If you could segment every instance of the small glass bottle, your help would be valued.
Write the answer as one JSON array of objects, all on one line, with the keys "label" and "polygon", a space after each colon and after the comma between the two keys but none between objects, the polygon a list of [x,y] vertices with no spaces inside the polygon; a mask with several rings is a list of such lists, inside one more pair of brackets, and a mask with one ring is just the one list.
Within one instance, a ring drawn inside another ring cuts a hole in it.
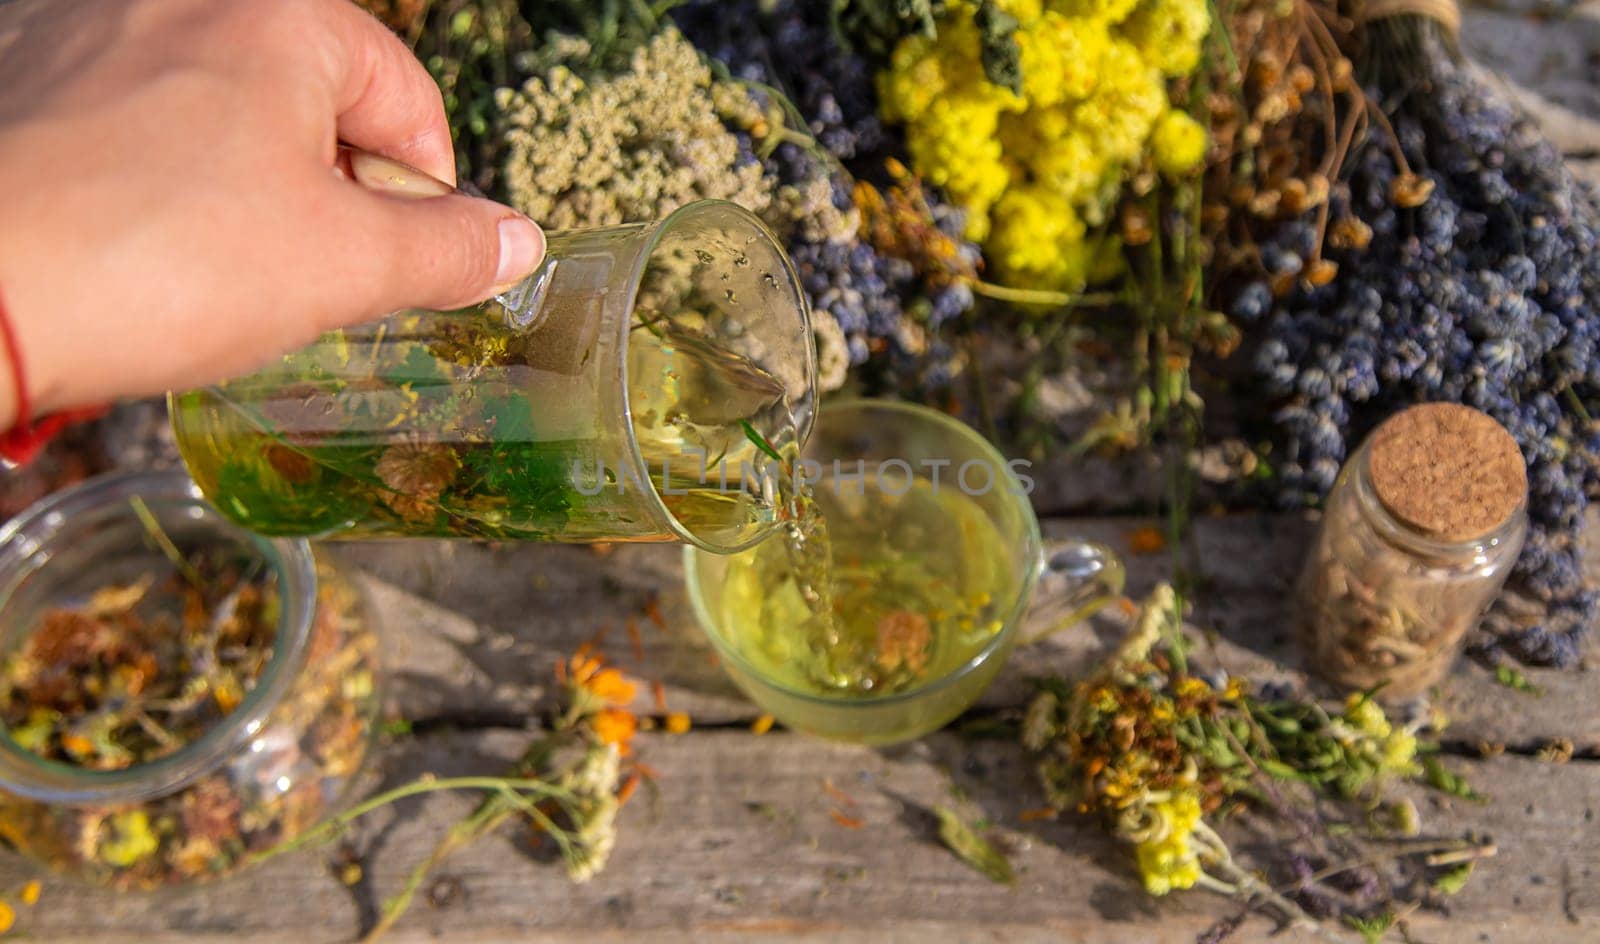
[{"label": "small glass bottle", "polygon": [[1348,460],[1325,503],[1320,532],[1299,584],[1300,617],[1313,669],[1335,683],[1362,690],[1381,685],[1383,699],[1418,695],[1443,678],[1459,652],[1464,635],[1478,623],[1499,592],[1519,554],[1526,532],[1527,468],[1515,441],[1496,421],[1481,412],[1456,404],[1428,404],[1408,409],[1385,422]]},{"label": "small glass bottle", "polygon": [[[380,711],[377,641],[361,590],[304,541],[263,539],[238,528],[204,502],[195,485],[181,471],[103,477],[45,499],[0,529],[0,755],[0,837],[21,854],[66,877],[125,890],[144,890],[213,880],[237,873],[253,855],[298,836],[338,810],[370,752]],[[74,676],[72,692],[92,692],[98,704],[72,715],[59,708],[62,675],[83,664],[82,647],[120,645],[108,621],[84,621],[90,632],[52,630],[48,646],[40,635],[50,619],[139,606],[144,655],[103,656],[92,686]],[[205,553],[239,562],[240,587],[266,587],[257,598],[230,594],[208,612],[184,611],[180,621],[166,604],[184,576],[172,555]],[[245,605],[254,607],[256,626],[277,625],[257,674],[235,688],[224,673],[202,671],[199,662],[239,658],[240,639],[225,635],[202,656],[185,642],[218,627]],[[119,722],[134,716],[152,738],[172,735],[175,717],[203,718],[165,748],[123,755],[124,766],[104,761],[129,747],[130,729],[97,727],[112,711]],[[148,654],[163,652],[186,680],[177,696],[140,689],[160,672]],[[136,604],[101,601],[130,592],[144,594]],[[81,764],[42,744],[84,754]]]},{"label": "small glass bottle", "polygon": [[176,443],[194,479],[220,510],[252,531],[275,536],[419,536],[567,542],[680,541],[724,554],[751,546],[779,525],[782,505],[761,473],[772,452],[799,448],[810,430],[816,386],[816,350],[806,298],[782,244],[755,215],[729,202],[698,201],[657,222],[549,234],[547,260],[527,281],[498,300],[458,312],[404,311],[367,325],[336,331],[248,376],[171,398]]}]

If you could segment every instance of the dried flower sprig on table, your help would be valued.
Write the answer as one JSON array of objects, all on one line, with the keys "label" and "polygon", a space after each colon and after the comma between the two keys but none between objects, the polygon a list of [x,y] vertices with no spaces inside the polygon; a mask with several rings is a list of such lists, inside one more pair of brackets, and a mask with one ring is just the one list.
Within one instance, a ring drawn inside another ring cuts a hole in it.
[{"label": "dried flower sprig on table", "polygon": [[412,869],[402,889],[384,903],[379,920],[362,938],[369,943],[380,938],[403,916],[428,877],[451,856],[515,819],[537,837],[548,837],[559,850],[569,877],[576,882],[588,881],[605,868],[616,839],[616,815],[649,771],[632,760],[632,741],[640,725],[630,708],[638,687],[586,645],[555,669],[565,708],[545,733],[535,739],[508,771],[500,775],[439,778],[429,775],[372,797],[304,835],[256,856],[257,862],[341,836],[359,819],[405,798],[433,792],[460,790],[482,792],[485,798],[438,842],[431,854]]},{"label": "dried flower sprig on table", "polygon": [[[1406,800],[1389,801],[1385,788],[1401,781],[1437,782],[1419,760],[1418,723],[1397,726],[1367,694],[1353,695],[1337,713],[1308,701],[1255,696],[1240,678],[1217,682],[1189,672],[1174,655],[1180,624],[1177,596],[1163,585],[1146,600],[1122,645],[1091,676],[1075,684],[1049,679],[1027,710],[1022,733],[1023,745],[1034,754],[1041,781],[1052,808],[1097,817],[1111,833],[1131,844],[1140,878],[1151,895],[1200,886],[1254,905],[1285,922],[1317,927],[1312,911],[1365,920],[1399,906],[1400,888],[1447,879],[1426,855],[1449,851],[1451,864],[1493,854],[1492,847],[1466,840],[1407,846],[1374,854],[1362,842],[1387,842],[1417,835],[1416,809]],[[1248,808],[1284,816],[1300,835],[1284,849],[1296,881],[1278,889],[1238,863],[1213,823]],[[1376,873],[1381,895],[1353,896],[1318,881],[1358,867]],[[1350,814],[1336,840],[1311,807],[1319,799]]]}]

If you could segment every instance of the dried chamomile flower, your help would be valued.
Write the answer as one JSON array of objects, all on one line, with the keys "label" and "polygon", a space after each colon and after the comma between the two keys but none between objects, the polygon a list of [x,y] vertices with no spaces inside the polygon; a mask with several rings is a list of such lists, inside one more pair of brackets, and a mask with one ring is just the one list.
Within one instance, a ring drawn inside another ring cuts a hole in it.
[{"label": "dried chamomile flower", "polygon": [[1414,173],[1402,173],[1395,178],[1391,186],[1390,197],[1399,208],[1414,208],[1420,206],[1428,200],[1435,187],[1435,182]]}]

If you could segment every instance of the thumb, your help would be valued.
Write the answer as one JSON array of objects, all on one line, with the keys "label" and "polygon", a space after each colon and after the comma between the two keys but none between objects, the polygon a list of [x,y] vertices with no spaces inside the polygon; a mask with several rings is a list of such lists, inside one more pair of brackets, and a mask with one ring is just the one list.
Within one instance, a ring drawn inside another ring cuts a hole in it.
[{"label": "thumb", "polygon": [[543,232],[531,219],[504,205],[460,193],[430,179],[423,183],[413,180],[392,184],[363,180],[364,187],[342,186],[354,206],[350,216],[358,231],[355,236],[366,248],[376,270],[366,282],[367,309],[384,312],[407,308],[454,309],[478,303],[509,288],[532,273],[545,259],[546,241]]}]

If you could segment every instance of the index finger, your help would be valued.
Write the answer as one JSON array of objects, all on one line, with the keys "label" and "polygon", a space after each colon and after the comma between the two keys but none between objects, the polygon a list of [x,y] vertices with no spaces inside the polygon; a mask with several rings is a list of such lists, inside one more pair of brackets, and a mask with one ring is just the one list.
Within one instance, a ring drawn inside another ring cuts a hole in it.
[{"label": "index finger", "polygon": [[348,0],[318,0],[335,49],[331,65],[338,134],[342,141],[410,165],[451,184],[456,178],[454,150],[441,94],[432,77],[400,39],[374,17]]}]

